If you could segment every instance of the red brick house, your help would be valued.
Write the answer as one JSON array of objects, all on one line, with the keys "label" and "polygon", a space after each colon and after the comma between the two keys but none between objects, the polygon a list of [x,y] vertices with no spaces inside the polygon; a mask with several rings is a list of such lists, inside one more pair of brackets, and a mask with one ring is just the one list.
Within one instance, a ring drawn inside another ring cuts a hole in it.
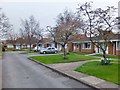
[{"label": "red brick house", "polygon": [[[93,43],[92,44],[89,37],[85,37],[87,38],[82,38],[78,41],[76,41],[72,42],[73,46],[72,48],[73,52],[81,52],[96,53],[102,53],[102,52],[99,47],[98,49]],[[106,53],[112,55],[120,55],[120,41],[119,37],[120,39],[120,34],[117,34],[113,36],[110,40],[110,42],[108,42],[108,44],[107,48]],[[94,38],[94,42],[95,41],[98,39]],[[103,41],[104,40],[101,40],[101,44]]]}]

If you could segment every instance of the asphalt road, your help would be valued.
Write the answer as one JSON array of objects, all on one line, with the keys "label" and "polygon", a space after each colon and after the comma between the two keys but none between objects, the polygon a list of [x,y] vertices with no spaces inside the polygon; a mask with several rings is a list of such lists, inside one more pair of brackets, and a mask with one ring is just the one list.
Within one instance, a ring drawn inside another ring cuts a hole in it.
[{"label": "asphalt road", "polygon": [[59,74],[45,67],[27,59],[27,55],[20,54],[17,52],[6,52],[4,55],[2,63],[2,88],[91,88],[81,83],[69,78]]}]

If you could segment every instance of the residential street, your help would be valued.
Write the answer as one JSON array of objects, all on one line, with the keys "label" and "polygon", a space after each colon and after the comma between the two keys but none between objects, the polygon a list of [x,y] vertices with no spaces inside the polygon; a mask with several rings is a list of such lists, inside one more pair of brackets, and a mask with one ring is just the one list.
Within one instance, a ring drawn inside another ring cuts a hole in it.
[{"label": "residential street", "polygon": [[65,77],[45,67],[27,59],[27,55],[21,54],[20,54],[17,52],[6,52],[4,55],[3,59],[2,68],[2,81],[3,79],[2,84],[2,88],[89,88],[89,87],[81,83],[67,77]]}]

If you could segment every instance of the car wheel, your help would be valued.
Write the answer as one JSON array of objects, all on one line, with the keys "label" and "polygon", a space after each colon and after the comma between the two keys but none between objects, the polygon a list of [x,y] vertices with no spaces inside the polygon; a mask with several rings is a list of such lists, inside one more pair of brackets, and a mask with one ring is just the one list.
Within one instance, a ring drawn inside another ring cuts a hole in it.
[{"label": "car wheel", "polygon": [[44,54],[46,54],[45,50],[43,53]]},{"label": "car wheel", "polygon": [[56,50],[55,53],[58,53]]}]

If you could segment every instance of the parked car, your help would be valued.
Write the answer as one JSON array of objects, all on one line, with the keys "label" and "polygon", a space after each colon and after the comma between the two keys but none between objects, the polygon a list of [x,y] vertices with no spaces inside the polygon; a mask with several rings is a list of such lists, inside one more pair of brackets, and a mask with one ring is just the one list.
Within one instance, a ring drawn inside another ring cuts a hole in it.
[{"label": "parked car", "polygon": [[37,47],[37,46],[33,48],[33,51],[36,52],[41,50],[41,47]]},{"label": "parked car", "polygon": [[54,47],[46,47],[48,48],[44,48],[40,50],[40,53],[46,54],[49,53],[58,53],[58,50]]}]

